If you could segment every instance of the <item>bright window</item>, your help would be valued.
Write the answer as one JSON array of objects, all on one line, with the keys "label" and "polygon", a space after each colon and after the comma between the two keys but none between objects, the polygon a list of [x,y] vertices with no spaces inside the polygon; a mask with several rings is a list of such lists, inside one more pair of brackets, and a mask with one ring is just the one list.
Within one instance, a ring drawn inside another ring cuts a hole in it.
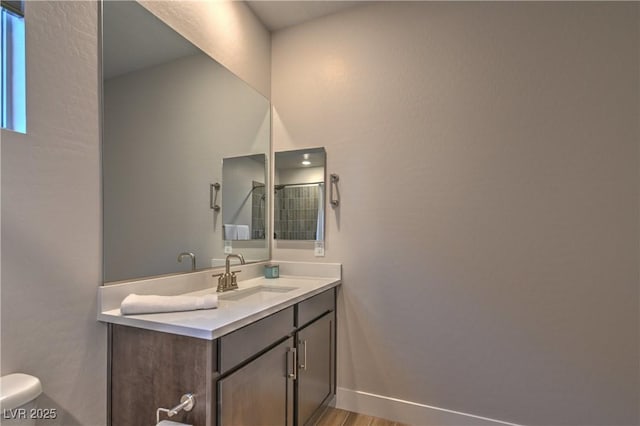
[{"label": "bright window", "polygon": [[2,0],[0,11],[0,66],[1,70],[0,83],[0,127],[22,133],[26,133],[26,81],[25,58],[25,27],[22,1],[10,1]]}]

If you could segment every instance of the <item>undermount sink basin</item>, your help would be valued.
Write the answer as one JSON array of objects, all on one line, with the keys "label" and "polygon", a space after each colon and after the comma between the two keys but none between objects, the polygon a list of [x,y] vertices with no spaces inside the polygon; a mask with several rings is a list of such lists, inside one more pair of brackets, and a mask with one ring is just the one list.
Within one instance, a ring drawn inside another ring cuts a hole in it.
[{"label": "undermount sink basin", "polygon": [[242,290],[238,290],[226,293],[220,294],[218,298],[228,301],[235,301],[244,299],[253,296],[260,299],[276,294],[286,293],[298,289],[298,287],[275,286],[263,285],[259,285],[257,286]]}]

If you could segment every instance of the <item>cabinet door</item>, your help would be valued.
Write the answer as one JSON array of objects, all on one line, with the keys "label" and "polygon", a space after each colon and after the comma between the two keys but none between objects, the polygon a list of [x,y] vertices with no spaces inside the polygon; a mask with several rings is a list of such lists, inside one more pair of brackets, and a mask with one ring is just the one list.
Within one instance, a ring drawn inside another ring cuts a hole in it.
[{"label": "cabinet door", "polygon": [[290,337],[280,344],[218,382],[219,426],[292,425],[293,417],[293,378],[295,370],[295,351],[293,347],[294,339]]},{"label": "cabinet door", "polygon": [[297,333],[298,357],[297,404],[297,425],[304,425],[309,421],[323,404],[328,401],[333,393],[334,349],[334,313],[331,312],[305,327]]}]

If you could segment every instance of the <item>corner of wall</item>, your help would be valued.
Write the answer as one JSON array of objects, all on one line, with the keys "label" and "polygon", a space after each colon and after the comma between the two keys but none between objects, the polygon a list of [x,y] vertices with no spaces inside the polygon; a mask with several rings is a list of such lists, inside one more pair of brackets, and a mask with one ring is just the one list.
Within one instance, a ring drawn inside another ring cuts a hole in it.
[{"label": "corner of wall", "polygon": [[205,2],[195,1],[191,2],[171,1],[139,0],[139,3],[152,13],[247,83],[267,98],[271,98],[271,34],[258,19],[245,2],[235,1]]}]

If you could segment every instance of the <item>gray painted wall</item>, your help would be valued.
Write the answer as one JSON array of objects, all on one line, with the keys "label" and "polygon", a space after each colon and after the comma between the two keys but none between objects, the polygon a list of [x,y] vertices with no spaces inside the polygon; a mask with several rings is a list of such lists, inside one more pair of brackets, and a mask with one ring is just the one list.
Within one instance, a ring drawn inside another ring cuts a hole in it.
[{"label": "gray painted wall", "polygon": [[278,184],[289,184],[310,183],[323,182],[325,178],[325,171],[324,167],[311,167],[307,168],[287,169],[275,170],[275,182]]},{"label": "gray painted wall", "polygon": [[[177,263],[177,255],[182,252],[192,252],[196,255],[198,268],[210,267],[212,259],[223,258],[222,216],[210,208],[210,183],[222,182],[222,159],[226,157],[269,152],[270,146],[269,122],[270,108],[267,100],[207,55],[197,54],[107,80],[104,92],[104,134],[103,161],[104,165],[105,279],[111,281],[190,270],[190,262]],[[248,259],[267,259],[269,255],[267,243],[263,241],[260,248],[246,254]]]},{"label": "gray painted wall", "polygon": [[106,361],[107,355],[106,326],[96,322],[96,291],[101,282],[101,214],[97,32],[97,4],[93,2],[29,2],[26,7],[27,43],[27,99],[28,133],[24,135],[2,131],[2,258],[1,339],[2,351],[1,374],[23,372],[40,377],[45,391],[39,402],[42,408],[57,408],[59,418],[46,424],[73,425],[98,425],[106,422]]},{"label": "gray painted wall", "polygon": [[274,248],[273,258],[343,262],[344,281],[339,317],[339,386],[514,422],[550,425],[638,425],[639,350],[638,305],[638,157],[639,17],[637,4],[571,3],[449,3],[399,2],[363,6],[272,34],[272,101],[274,105],[274,150],[327,146],[327,172],[340,174],[341,207],[327,212],[326,258],[314,259],[312,250]]}]

